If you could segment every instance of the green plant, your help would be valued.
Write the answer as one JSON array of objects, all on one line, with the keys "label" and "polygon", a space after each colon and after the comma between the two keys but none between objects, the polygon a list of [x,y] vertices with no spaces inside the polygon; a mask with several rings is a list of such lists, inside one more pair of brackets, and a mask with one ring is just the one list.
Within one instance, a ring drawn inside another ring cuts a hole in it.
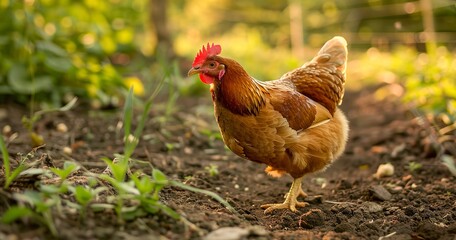
[{"label": "green plant", "polygon": [[43,145],[44,141],[43,137],[39,134],[35,132],[34,127],[35,124],[44,114],[52,112],[63,112],[68,111],[74,106],[77,101],[77,98],[75,97],[63,107],[50,109],[41,110],[30,114],[30,118],[23,116],[22,121],[22,123],[27,130],[28,130],[29,134],[32,144],[33,147],[37,147]]},{"label": "green plant", "polygon": [[[54,106],[59,106],[68,96],[77,95],[85,98],[96,99],[104,103],[109,103],[111,99],[120,94],[125,85],[121,74],[126,61],[129,62],[133,56],[137,55],[141,56],[140,45],[135,43],[135,36],[141,36],[134,32],[143,26],[145,12],[140,10],[146,2],[139,0],[117,2],[111,1],[102,2],[45,0],[47,1],[5,1],[1,3],[0,12],[2,19],[0,23],[0,82],[0,96],[5,95],[22,102],[27,102],[30,96],[39,102],[49,102]],[[121,54],[122,58],[115,58]]]},{"label": "green plant", "polygon": [[210,164],[210,165],[205,167],[205,169],[209,174],[209,176],[213,177],[219,174],[218,167],[218,166],[214,164]]},{"label": "green plant", "polygon": [[[89,211],[112,210],[117,214],[119,223],[130,220],[150,214],[156,214],[160,211],[175,219],[181,219],[184,223],[191,224],[172,209],[160,201],[160,192],[164,187],[173,186],[210,196],[218,201],[235,214],[236,212],[233,207],[216,193],[189,186],[177,181],[168,179],[166,175],[156,168],[151,167],[151,174],[145,174],[137,171],[130,175],[130,167],[131,157],[138,143],[154,98],[164,82],[160,82],[151,97],[146,101],[143,111],[136,129],[132,130],[133,120],[133,92],[132,88],[127,95],[124,112],[124,155],[116,154],[114,160],[104,159],[112,175],[105,173],[99,174],[91,172],[76,164],[68,161],[64,163],[62,168],[53,168],[46,170],[37,168],[32,170],[48,179],[40,183],[38,191],[29,191],[13,194],[12,198],[17,202],[17,206],[12,206],[0,217],[3,223],[11,223],[19,219],[30,218],[44,225],[56,237],[60,236],[54,219],[56,215],[62,216],[70,212],[78,211],[80,220],[84,220]],[[80,184],[74,185],[68,177],[75,171],[82,168],[86,184]],[[2,152],[6,153],[6,147],[2,147]],[[110,187],[116,191],[109,191]],[[50,172],[58,176],[54,177]]]},{"label": "green plant", "polygon": [[11,170],[10,162],[10,158],[7,149],[6,145],[4,141],[3,136],[0,135],[0,149],[2,153],[4,170],[5,182],[3,188],[7,189],[10,185],[19,175],[22,172],[26,169],[26,164],[25,166],[24,161],[20,161],[19,165],[13,170]]},{"label": "green plant", "polygon": [[410,161],[408,165],[407,168],[408,169],[410,170],[408,171],[415,172],[420,169],[422,168],[422,164],[420,163],[416,163],[418,162],[411,161],[411,163]]},{"label": "green plant", "polygon": [[445,155],[442,156],[441,159],[443,163],[455,177],[456,175],[456,167],[454,157],[445,154]]},{"label": "green plant", "polygon": [[75,171],[79,170],[79,166],[73,162],[65,161],[63,167],[63,169],[51,167],[50,170],[60,178],[61,183],[66,180],[69,175]]},{"label": "green plant", "polygon": [[23,193],[18,193],[14,194],[14,198],[21,203],[29,205],[31,207],[21,206],[14,207],[8,209],[6,213],[2,217],[2,221],[6,223],[10,223],[20,218],[27,217],[31,217],[41,223],[45,225],[50,231],[53,236],[57,236],[58,232],[54,222],[54,219],[52,215],[52,207],[56,206],[61,201],[59,196],[55,194],[49,195],[44,192],[40,192],[27,190]]}]

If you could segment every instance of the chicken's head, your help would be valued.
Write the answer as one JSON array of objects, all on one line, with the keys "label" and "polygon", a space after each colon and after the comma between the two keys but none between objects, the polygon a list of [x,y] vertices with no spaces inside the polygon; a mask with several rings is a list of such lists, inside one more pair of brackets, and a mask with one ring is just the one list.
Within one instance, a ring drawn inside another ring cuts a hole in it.
[{"label": "chicken's head", "polygon": [[213,83],[215,79],[221,79],[225,73],[225,65],[216,60],[216,56],[221,53],[221,46],[212,44],[211,46],[209,42],[205,48],[204,44],[202,48],[198,53],[195,58],[191,68],[188,73],[188,77],[195,74],[199,74],[200,78],[203,83],[209,84]]}]

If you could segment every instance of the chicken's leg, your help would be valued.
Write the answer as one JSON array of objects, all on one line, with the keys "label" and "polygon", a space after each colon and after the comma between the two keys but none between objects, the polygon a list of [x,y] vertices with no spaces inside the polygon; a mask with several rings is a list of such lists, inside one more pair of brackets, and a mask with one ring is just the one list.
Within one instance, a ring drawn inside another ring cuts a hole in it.
[{"label": "chicken's leg", "polygon": [[297,201],[297,197],[300,196],[306,197],[308,195],[304,193],[304,192],[301,187],[301,183],[304,177],[300,177],[293,180],[293,182],[284,202],[280,204],[267,204],[261,205],[261,208],[265,208],[264,214],[265,213],[266,214],[271,212],[276,209],[289,209],[294,212],[297,211],[296,207],[304,207],[310,204],[306,202],[301,202]]}]

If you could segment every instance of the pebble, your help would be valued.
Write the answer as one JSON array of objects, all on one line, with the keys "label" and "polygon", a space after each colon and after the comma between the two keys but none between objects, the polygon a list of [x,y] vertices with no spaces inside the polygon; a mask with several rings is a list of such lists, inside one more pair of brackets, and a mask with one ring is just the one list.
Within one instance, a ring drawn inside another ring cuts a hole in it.
[{"label": "pebble", "polygon": [[323,203],[323,196],[321,195],[315,195],[313,196],[309,196],[305,198],[305,201],[311,204],[318,204]]},{"label": "pebble", "polygon": [[66,146],[63,148],[63,152],[68,155],[71,155],[72,153],[72,149],[70,147]]},{"label": "pebble", "polygon": [[12,129],[10,125],[5,125],[2,130],[3,134],[5,135],[9,135],[11,133]]},{"label": "pebble", "polygon": [[360,207],[365,211],[370,213],[374,213],[383,211],[383,207],[381,205],[374,202],[363,202],[362,206]]},{"label": "pebble", "polygon": [[60,124],[57,124],[56,128],[58,132],[64,133],[68,132],[68,128],[66,124],[62,123],[58,123]]},{"label": "pebble", "polygon": [[377,178],[392,176],[394,173],[394,166],[390,163],[385,163],[387,164],[383,164],[379,165],[379,166],[375,174],[373,175]]},{"label": "pebble", "polygon": [[387,201],[391,199],[392,197],[391,193],[382,186],[380,185],[376,185],[378,186],[373,186],[369,188],[369,190],[374,198],[383,201]]},{"label": "pebble", "polygon": [[251,226],[246,228],[236,227],[223,227],[211,232],[206,236],[202,239],[207,240],[238,240],[245,239],[250,236],[255,237],[259,237],[268,235],[268,233],[263,227],[259,226]]},{"label": "pebble", "polygon": [[249,230],[243,228],[237,227],[223,227],[225,228],[220,228],[208,234],[204,239],[207,240],[236,240],[241,239],[249,234]]}]

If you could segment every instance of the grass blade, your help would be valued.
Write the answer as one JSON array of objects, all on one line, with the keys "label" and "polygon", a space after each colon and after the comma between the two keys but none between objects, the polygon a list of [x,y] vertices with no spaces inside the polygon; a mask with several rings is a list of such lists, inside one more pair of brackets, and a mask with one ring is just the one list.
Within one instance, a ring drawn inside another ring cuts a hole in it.
[{"label": "grass blade", "polygon": [[196,188],[182,183],[177,181],[170,181],[170,184],[177,187],[194,192],[199,193],[201,193],[209,196],[213,198],[225,206],[228,210],[237,215],[239,215],[239,213],[225,200],[217,194],[213,192],[206,190]]},{"label": "grass blade", "polygon": [[[0,135],[0,150],[2,151],[3,163],[5,175],[5,179],[8,179],[10,175],[10,163],[9,154],[7,151],[6,145],[5,143],[2,135]],[[5,186],[4,188],[6,188],[6,183]]]}]

